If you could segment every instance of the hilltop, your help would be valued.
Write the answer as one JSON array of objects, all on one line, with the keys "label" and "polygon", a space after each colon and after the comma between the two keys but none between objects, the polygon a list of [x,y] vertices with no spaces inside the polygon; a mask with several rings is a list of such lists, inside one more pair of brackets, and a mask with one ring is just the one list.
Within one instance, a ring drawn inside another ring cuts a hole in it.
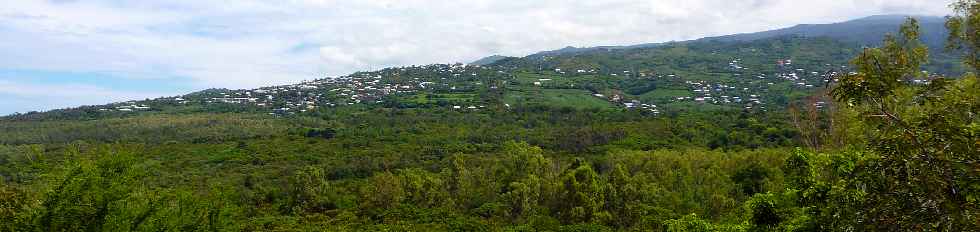
[{"label": "hilltop", "polygon": [[488,65],[503,59],[512,58],[510,57],[498,55],[491,55],[469,63],[467,64],[472,65]]},{"label": "hilltop", "polygon": [[597,51],[603,51],[646,48],[660,46],[664,44],[700,41],[750,41],[778,37],[791,36],[814,37],[826,37],[846,42],[867,46],[878,45],[885,34],[897,32],[897,28],[909,17],[915,18],[919,21],[923,34],[922,41],[935,51],[942,48],[946,38],[945,18],[936,16],[881,15],[874,15],[842,22],[826,24],[801,24],[786,28],[757,32],[751,32],[738,34],[708,37],[689,41],[680,41],[661,43],[649,43],[621,46],[607,46],[585,47],[579,48],[570,46],[560,49],[540,52],[530,55],[532,57],[549,56]]},{"label": "hilltop", "polygon": [[[885,34],[895,34],[900,25],[910,16],[900,15],[876,15],[838,23],[824,24],[803,24],[781,29],[759,32],[705,38],[700,40],[741,41],[748,41],[790,35],[809,37],[826,37],[863,46],[878,46]],[[945,18],[933,16],[911,16],[919,21],[922,35],[921,41],[937,54],[942,50],[948,32],[945,27]]]}]

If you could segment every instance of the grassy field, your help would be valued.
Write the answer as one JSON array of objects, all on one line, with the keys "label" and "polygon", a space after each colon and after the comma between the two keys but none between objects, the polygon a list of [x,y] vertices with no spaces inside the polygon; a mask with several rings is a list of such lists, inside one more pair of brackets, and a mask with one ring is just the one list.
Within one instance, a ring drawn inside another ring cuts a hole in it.
[{"label": "grassy field", "polygon": [[476,102],[478,96],[474,93],[420,93],[405,99],[408,103],[409,102],[421,105],[430,104],[435,104],[440,101],[451,103],[469,103]]},{"label": "grassy field", "polygon": [[603,85],[612,86],[620,77],[609,76],[589,74],[590,75],[579,75],[565,76],[554,74],[555,73],[548,74],[524,72],[518,72],[516,75],[516,82],[520,85],[524,85],[533,86],[535,82],[540,82],[541,86],[553,88],[577,88],[587,84],[603,83]]},{"label": "grassy field", "polygon": [[603,99],[592,96],[590,92],[586,90],[570,89],[549,89],[527,88],[522,88],[517,90],[509,91],[504,98],[504,102],[511,105],[532,104],[544,104],[561,107],[570,107],[582,109],[592,108],[611,109],[615,107],[613,104]]},{"label": "grassy field", "polygon": [[[533,85],[534,82],[541,82],[548,85],[567,85],[571,84],[570,80],[566,78],[556,75],[551,75],[536,73],[520,72],[515,74],[516,80],[519,84],[524,85]],[[548,81],[539,81],[542,79],[551,79]]]}]

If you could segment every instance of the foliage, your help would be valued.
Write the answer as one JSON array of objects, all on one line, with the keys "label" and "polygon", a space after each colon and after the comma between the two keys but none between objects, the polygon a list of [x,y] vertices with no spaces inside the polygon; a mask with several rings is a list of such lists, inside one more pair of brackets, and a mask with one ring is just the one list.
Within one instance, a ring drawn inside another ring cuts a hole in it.
[{"label": "foliage", "polygon": [[947,42],[947,50],[952,51],[964,51],[963,61],[975,71],[980,70],[980,40],[977,31],[980,27],[980,2],[973,0],[958,0],[951,5],[955,14],[947,18],[946,26],[949,31]]},{"label": "foliage", "polygon": [[[978,172],[975,165],[979,156],[976,128],[980,120],[976,117],[980,95],[976,77],[971,73],[954,80],[941,78],[915,81],[920,75],[920,66],[925,60],[925,49],[917,41],[917,27],[914,19],[902,27],[900,37],[887,37],[882,48],[869,48],[853,61],[859,70],[844,77],[831,93],[836,99],[856,111],[864,139],[863,147],[851,147],[847,151],[830,154],[813,154],[799,150],[787,159],[783,169],[786,174],[787,188],[777,200],[762,201],[763,215],[753,214],[754,225],[773,228],[773,220],[754,220],[759,216],[790,219],[778,223],[779,229],[808,230],[971,231],[980,228],[977,217],[980,206],[976,200]],[[758,209],[760,204],[752,203],[751,208]],[[770,210],[774,204],[778,210]],[[764,199],[774,199],[767,195]]]}]

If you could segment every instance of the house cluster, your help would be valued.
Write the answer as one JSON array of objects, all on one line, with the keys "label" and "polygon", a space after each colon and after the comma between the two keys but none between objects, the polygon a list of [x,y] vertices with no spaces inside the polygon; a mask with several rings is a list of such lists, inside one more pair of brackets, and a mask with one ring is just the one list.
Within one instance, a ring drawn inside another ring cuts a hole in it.
[{"label": "house cluster", "polygon": [[[438,64],[434,65],[390,68],[374,72],[361,72],[344,76],[305,81],[297,84],[242,90],[220,90],[184,96],[188,98],[196,98],[206,104],[238,104],[270,109],[272,114],[290,114],[309,111],[321,107],[334,107],[340,105],[369,104],[382,103],[385,96],[397,94],[410,94],[422,90],[467,91],[484,85],[485,81],[483,77],[487,74],[505,75],[499,72],[493,72],[484,67],[460,64]],[[460,106],[456,109],[480,109],[486,106]],[[179,101],[185,104],[189,101],[182,98]],[[497,88],[494,84],[489,88]]]},{"label": "house cluster", "polygon": [[657,107],[657,105],[649,103],[644,103],[639,100],[631,100],[631,101],[623,103],[623,106],[628,109],[635,109],[647,111],[651,112],[655,114],[659,114],[661,112],[660,111]]},{"label": "house cluster", "polygon": [[910,80],[910,84],[917,85],[927,85],[933,82],[931,81],[936,79],[943,78],[943,76],[942,75],[934,74],[929,73],[925,71],[922,73],[926,75],[924,79],[918,79],[918,78]]},{"label": "house cluster", "polygon": [[824,101],[819,101],[812,103],[815,108],[820,109],[825,108],[827,105],[828,104]]},{"label": "house cluster", "polygon": [[322,82],[321,79],[316,81],[309,81],[298,84],[268,87],[258,89],[244,90],[235,90],[223,91],[219,93],[212,94],[204,99],[204,103],[211,104],[244,104],[273,109],[277,112],[303,112],[315,109],[320,101],[325,98],[324,94],[318,91],[316,86]]},{"label": "house cluster", "polygon": [[[609,72],[601,72],[601,74],[605,74],[616,77],[624,76],[629,77],[655,77],[654,73],[650,72],[646,72],[638,71],[636,72],[628,70],[609,70]],[[574,69],[574,71],[567,71],[560,68],[553,69],[555,74],[576,76],[579,75],[591,75],[600,74],[600,71],[594,68],[584,68]]]},{"label": "house cluster", "polygon": [[[788,59],[780,61],[782,62],[779,66],[781,71],[775,75],[776,77],[783,80],[789,81],[796,87],[806,89],[823,86],[833,82],[839,81],[836,78],[840,73],[832,69],[824,72],[812,71],[808,72],[803,68],[793,68],[791,65],[793,61]],[[846,70],[847,66],[840,66],[839,70]],[[832,64],[825,64],[824,66],[830,67]]]},{"label": "house cluster", "polygon": [[145,111],[153,109],[145,104],[140,104],[135,101],[130,101],[128,102],[118,103],[109,105],[107,108],[100,108],[99,111],[107,112],[108,111],[128,112],[141,111]]},{"label": "house cluster", "polygon": [[[344,76],[319,79],[301,82],[297,84],[240,90],[209,90],[183,96],[163,99],[167,104],[227,104],[253,106],[269,110],[271,115],[291,114],[310,111],[319,108],[345,105],[385,103],[386,96],[395,95],[412,95],[422,91],[441,93],[473,92],[482,89],[496,89],[509,83],[516,84],[509,68],[500,66],[487,67],[461,64],[436,64],[432,65],[389,68],[371,72],[360,72]],[[821,72],[808,70],[794,65],[791,59],[779,59],[774,73],[750,73],[740,57],[729,60],[720,62],[719,71],[731,73],[734,78],[730,79],[691,80],[672,73],[658,73],[648,70],[602,70],[578,67],[565,70],[561,68],[539,68],[540,72],[552,71],[557,74],[578,75],[606,75],[614,77],[650,79],[671,86],[682,86],[691,92],[671,97],[669,102],[691,102],[742,107],[746,109],[765,109],[765,97],[774,85],[782,87],[788,84],[796,89],[819,88],[834,80],[838,73],[833,71]],[[658,104],[667,102],[643,102],[632,97],[605,92],[608,96],[598,93],[592,95],[627,109],[642,110],[659,114]],[[102,111],[141,111],[150,110],[149,106],[134,101],[110,105]],[[462,111],[474,111],[487,108],[486,104],[454,102],[443,106]],[[521,84],[547,87],[555,87],[559,82],[548,77],[541,77]],[[911,80],[917,84],[926,84],[929,80]],[[576,88],[573,84],[561,87]],[[821,108],[825,105],[821,103],[816,107]],[[845,66],[838,70],[846,70]]]},{"label": "house cluster", "polygon": [[452,109],[461,111],[465,110],[470,111],[476,111],[481,110],[486,108],[486,106],[484,105],[472,105],[466,106],[454,105],[453,107],[452,105]]},{"label": "house cluster", "polygon": [[[773,73],[763,73],[749,74],[744,71],[749,69],[741,65],[741,60],[736,58],[727,63],[728,70],[737,71],[733,74],[735,82],[723,83],[713,83],[705,80],[687,81],[683,82],[691,92],[691,96],[676,96],[672,101],[689,101],[701,103],[724,105],[739,105],[746,109],[765,109],[764,97],[773,85],[789,83],[793,88],[806,89],[820,87],[832,82],[839,73],[832,70],[823,72],[809,71],[803,68],[794,67],[792,59],[784,59],[777,61],[777,71]],[[818,108],[822,108],[826,104],[820,103]],[[830,63],[824,66],[831,67]],[[847,69],[842,66],[841,70]]]},{"label": "house cluster", "polygon": [[735,59],[731,61],[730,61],[728,65],[729,68],[733,70],[747,70],[749,69],[740,65],[741,59]]},{"label": "house cluster", "polygon": [[694,95],[677,97],[673,101],[691,101],[699,103],[704,103],[721,105],[740,104],[749,109],[762,104],[763,101],[758,94],[753,94],[756,89],[746,87],[740,88],[733,85],[717,83],[713,83],[702,80],[698,81],[685,81]]},{"label": "house cluster", "polygon": [[634,99],[632,100],[628,100],[624,99],[622,95],[616,94],[612,94],[610,97],[600,93],[596,93],[591,96],[598,98],[608,101],[614,104],[619,105],[629,110],[642,110],[651,112],[655,114],[661,113],[656,104],[650,103],[645,103],[639,100]]}]

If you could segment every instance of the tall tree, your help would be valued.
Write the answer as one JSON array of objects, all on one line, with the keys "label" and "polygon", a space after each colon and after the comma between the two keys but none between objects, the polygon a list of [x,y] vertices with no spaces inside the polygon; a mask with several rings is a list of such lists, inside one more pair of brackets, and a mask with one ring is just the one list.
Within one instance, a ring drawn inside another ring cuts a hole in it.
[{"label": "tall tree", "polygon": [[947,38],[947,51],[962,51],[964,54],[964,62],[976,71],[980,70],[980,1],[976,0],[959,0],[952,4],[954,14],[947,18],[946,26],[949,30],[949,34]]},{"label": "tall tree", "polygon": [[[843,77],[832,93],[837,100],[862,112],[861,119],[871,130],[867,133],[868,150],[880,158],[861,165],[859,177],[851,180],[857,182],[854,186],[864,189],[868,195],[856,216],[863,217],[864,227],[874,230],[977,230],[978,191],[980,170],[980,152],[977,148],[979,126],[978,107],[980,86],[972,74],[954,81],[941,78],[927,79],[921,69],[927,58],[927,50],[918,40],[918,23],[912,18],[901,27],[899,36],[887,36],[882,47],[865,49],[853,62],[857,71]],[[972,1],[966,5],[956,5],[956,9],[980,9]],[[952,17],[949,25],[959,24]],[[969,56],[966,62],[974,62]],[[953,33],[960,33],[954,28]]]}]

